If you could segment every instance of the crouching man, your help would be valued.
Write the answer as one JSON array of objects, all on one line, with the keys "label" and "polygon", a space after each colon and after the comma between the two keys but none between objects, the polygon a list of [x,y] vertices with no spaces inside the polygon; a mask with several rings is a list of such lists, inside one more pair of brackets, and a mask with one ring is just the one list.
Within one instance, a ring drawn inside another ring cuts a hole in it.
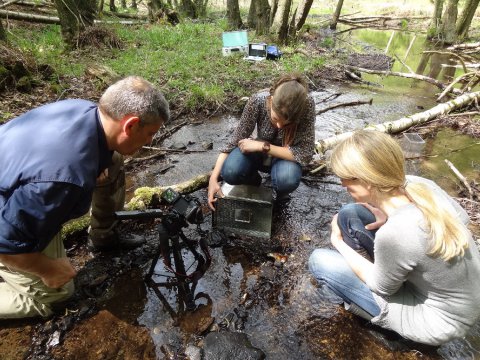
[{"label": "crouching man", "polygon": [[[72,295],[74,289],[73,282],[76,272],[66,255],[60,234],[60,229],[64,223],[88,212],[97,183],[97,179],[104,179],[104,184],[117,183],[106,188],[117,192],[97,207],[93,204],[91,217],[99,216],[95,209],[100,208],[101,215],[113,217],[113,212],[123,205],[124,194],[118,192],[122,185],[118,173],[108,173],[112,168],[121,168],[123,155],[132,154],[151,141],[161,125],[169,119],[169,107],[162,93],[147,81],[139,77],[130,76],[110,86],[101,97],[98,105],[86,100],[66,100],[38,107],[0,126],[0,277],[5,281],[0,284],[0,318],[18,318],[38,316],[49,316],[52,312],[52,304],[64,301]],[[97,236],[93,243],[101,248],[115,245],[116,238]],[[102,233],[111,232],[111,227]],[[117,205],[111,205],[114,198]]]}]

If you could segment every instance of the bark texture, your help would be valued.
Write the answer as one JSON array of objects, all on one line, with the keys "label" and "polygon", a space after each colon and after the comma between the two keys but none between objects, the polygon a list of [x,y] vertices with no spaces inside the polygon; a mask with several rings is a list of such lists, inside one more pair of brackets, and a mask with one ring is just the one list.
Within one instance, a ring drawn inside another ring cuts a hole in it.
[{"label": "bark texture", "polygon": [[338,0],[335,12],[334,12],[332,20],[330,24],[330,29],[335,30],[340,16],[341,10],[343,6],[343,0]]},{"label": "bark texture", "polygon": [[292,0],[279,0],[278,7],[274,20],[273,19],[272,29],[276,35],[279,43],[283,44],[287,42],[288,34],[289,21],[289,17]]},{"label": "bark texture", "polygon": [[306,17],[307,17],[313,3],[313,0],[302,0],[298,7],[296,17],[296,30],[298,31],[302,28],[305,23]]},{"label": "bark texture", "polygon": [[239,4],[238,0],[227,0],[227,16],[228,24],[229,28],[233,30],[240,29],[243,25],[242,20],[240,15]]},{"label": "bark texture", "polygon": [[80,33],[88,27],[93,25],[95,19],[97,7],[96,0],[86,0],[82,1],[68,0],[55,0],[55,3],[60,21],[62,36],[66,44],[72,47],[75,47]]},{"label": "bark texture", "polygon": [[479,4],[480,0],[467,0],[467,1],[457,21],[456,31],[457,35],[457,39],[462,40],[467,39],[469,29],[477,8]]}]

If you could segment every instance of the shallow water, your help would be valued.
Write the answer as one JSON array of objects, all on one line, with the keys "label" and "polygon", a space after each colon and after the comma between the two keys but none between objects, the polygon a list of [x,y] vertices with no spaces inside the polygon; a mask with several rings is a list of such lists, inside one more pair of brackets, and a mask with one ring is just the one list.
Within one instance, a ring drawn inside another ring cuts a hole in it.
[{"label": "shallow water", "polygon": [[[382,359],[473,359],[480,356],[480,324],[474,327],[465,339],[453,341],[438,348],[411,345],[407,347],[389,339],[388,335],[352,316],[330,300],[334,300],[330,294],[321,292],[312,282],[306,267],[309,254],[316,248],[329,246],[328,234],[331,218],[339,207],[350,200],[334,176],[306,177],[287,206],[274,208],[272,237],[268,247],[281,248],[289,259],[283,264],[275,264],[267,254],[270,250],[258,245],[254,256],[242,247],[233,246],[211,249],[212,264],[194,289],[196,310],[187,312],[174,287],[159,287],[160,294],[140,281],[121,285],[132,291],[132,299],[125,297],[132,306],[115,310],[129,312],[139,324],[148,327],[156,346],[158,358],[163,358],[162,346],[166,344],[180,351],[189,344],[196,344],[209,324],[246,333],[253,345],[263,350],[269,359],[344,359],[359,358]],[[335,109],[317,116],[315,130],[317,140],[374,123],[394,120],[430,108],[436,104],[433,96],[438,90],[429,85],[416,83],[406,79],[382,79],[372,76],[370,81],[383,83],[384,87],[357,85],[337,87],[333,86],[314,93],[317,110],[334,103],[373,99],[373,104]],[[168,155],[168,160],[157,161],[128,181],[132,189],[142,186],[161,186],[178,183],[211,170],[218,154],[218,150],[226,141],[235,127],[238,120],[234,115],[211,119],[203,124],[185,126],[163,142],[162,147],[185,145],[188,150],[203,151],[187,154]],[[480,181],[479,142],[447,129],[439,131],[435,137],[426,139],[426,143],[419,155],[435,156],[407,161],[409,173],[426,176],[436,181],[453,195],[461,185],[446,167],[444,159],[448,159],[470,180]],[[186,267],[194,261],[190,253],[183,252]],[[205,203],[205,189],[193,194]],[[166,272],[160,260],[156,268],[157,275]],[[210,230],[211,217],[207,216],[202,228]],[[419,50],[413,45],[410,53],[420,59]],[[194,226],[186,230],[187,235],[195,238]],[[336,93],[342,94],[331,101],[324,101]],[[412,42],[410,38],[401,41],[406,47]],[[210,142],[214,150],[203,150]],[[161,281],[162,276],[156,275],[155,280]]]}]

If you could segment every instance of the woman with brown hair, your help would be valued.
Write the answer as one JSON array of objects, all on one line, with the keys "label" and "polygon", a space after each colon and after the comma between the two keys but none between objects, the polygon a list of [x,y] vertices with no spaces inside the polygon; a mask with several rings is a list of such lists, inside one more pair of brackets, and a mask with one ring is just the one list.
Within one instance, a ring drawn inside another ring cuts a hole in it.
[{"label": "woman with brown hair", "polygon": [[[300,75],[290,74],[280,78],[269,91],[262,91],[253,95],[245,107],[239,123],[232,137],[226,146],[222,149],[211,175],[208,190],[208,203],[213,211],[216,194],[222,196],[219,182],[221,177],[227,184],[238,185],[243,184],[260,186],[262,179],[258,171],[271,173],[272,184],[277,200],[288,198],[288,194],[295,190],[299,185],[302,172],[302,167],[310,161],[314,151],[314,139],[315,105],[313,100],[308,94],[308,89],[305,81]],[[257,134],[256,140],[251,137],[256,126]]]}]

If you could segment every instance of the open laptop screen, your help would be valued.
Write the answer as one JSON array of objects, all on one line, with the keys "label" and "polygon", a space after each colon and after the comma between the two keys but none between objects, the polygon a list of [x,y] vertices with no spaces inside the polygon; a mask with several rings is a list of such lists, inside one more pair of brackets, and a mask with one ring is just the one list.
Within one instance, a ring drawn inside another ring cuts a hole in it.
[{"label": "open laptop screen", "polygon": [[258,57],[266,57],[266,45],[264,44],[249,44],[249,56]]}]

